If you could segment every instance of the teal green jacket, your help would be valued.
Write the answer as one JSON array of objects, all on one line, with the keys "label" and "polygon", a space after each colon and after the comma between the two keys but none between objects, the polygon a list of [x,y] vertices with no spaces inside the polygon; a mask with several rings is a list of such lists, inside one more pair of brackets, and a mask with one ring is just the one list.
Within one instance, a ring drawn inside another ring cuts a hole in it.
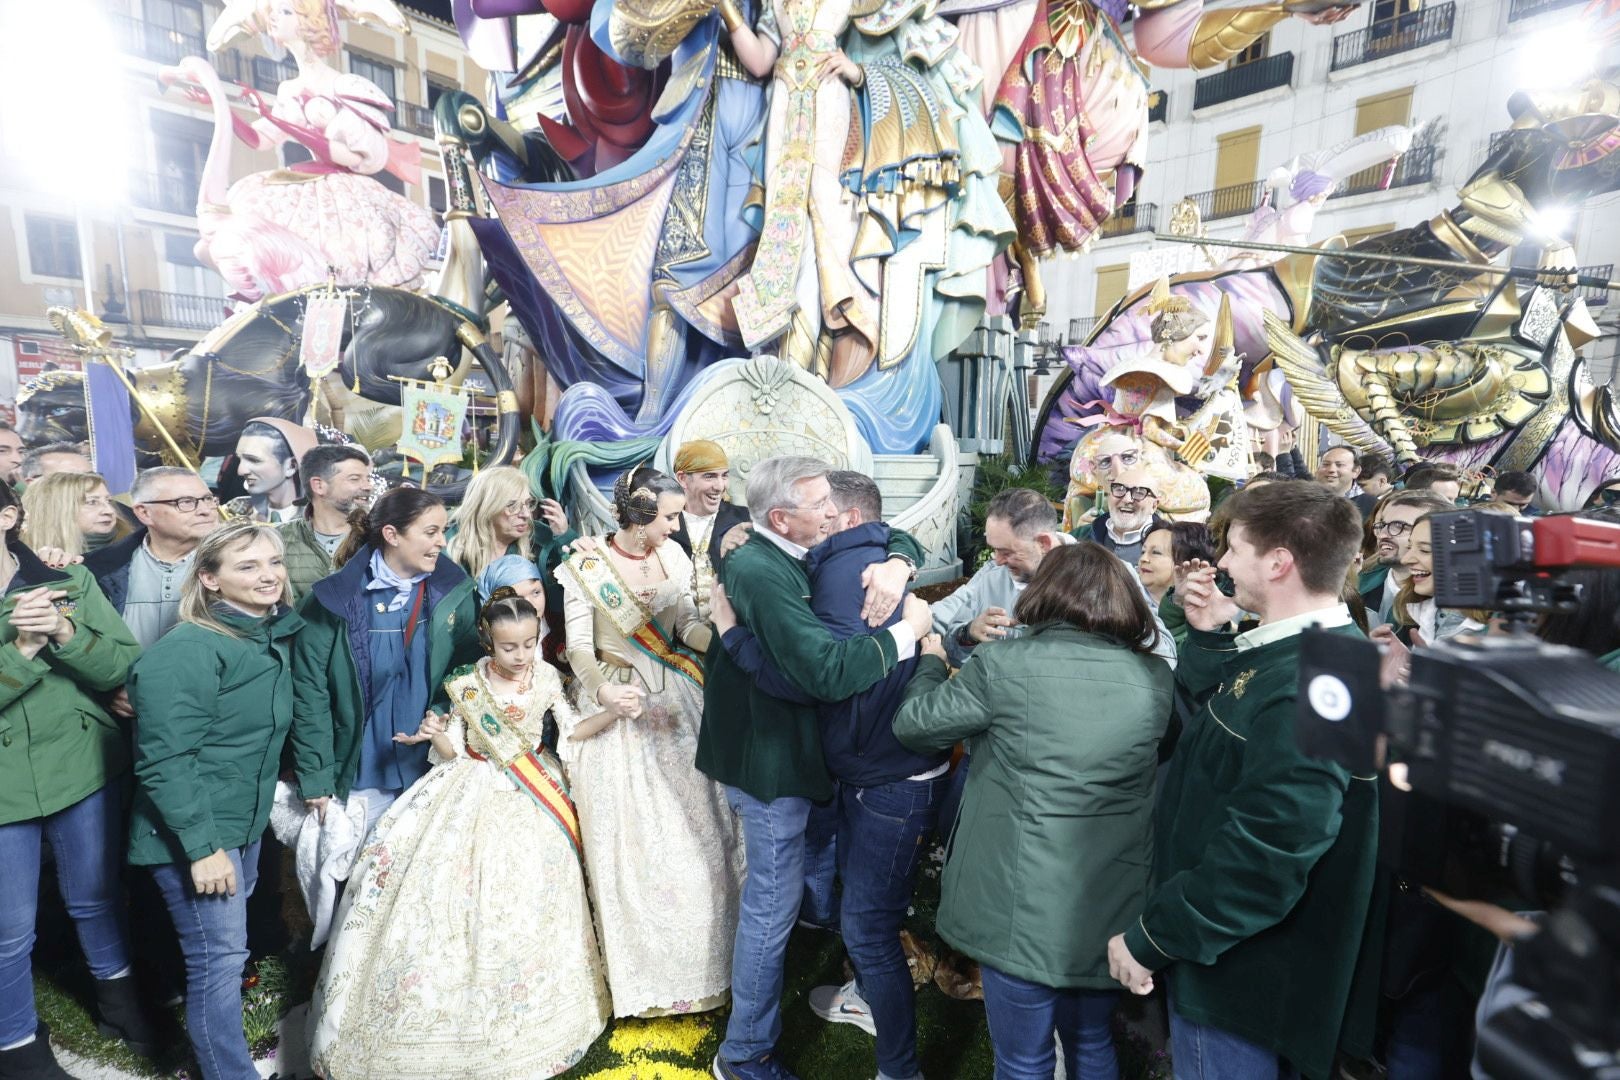
[{"label": "teal green jacket", "polygon": [[295,604],[305,596],[315,583],[332,572],[332,559],[315,534],[306,511],[304,515],[277,527],[284,544],[284,559]]},{"label": "teal green jacket", "polygon": [[[369,651],[366,643],[370,624],[365,591],[372,549],[363,546],[339,571],[316,583],[298,607],[305,624],[293,645],[293,686],[294,710],[291,740],[300,793],[307,799],[334,794],[346,798],[358,772],[361,737],[367,718]],[[423,623],[428,634],[428,682],[435,689],[436,701],[443,699],[442,683],[449,670],[474,661],[480,655],[476,627],[478,607],[472,580],[447,555],[441,555],[435,570],[428,578]]]},{"label": "teal green jacket", "polygon": [[1153,833],[1153,804],[1159,744],[1171,713],[1173,674],[1165,662],[1063,623],[1044,623],[1020,637],[980,648],[953,679],[939,658],[924,655],[892,726],[901,743],[918,752],[945,749],[966,738],[973,758],[945,865],[937,927],[947,942],[975,960],[1045,987],[1118,990],[1107,961],[1106,944],[1135,918],[1148,897]]},{"label": "teal green jacket", "polygon": [[226,613],[221,619],[237,637],[183,621],[150,648],[135,665],[127,685],[136,714],[135,774],[138,785],[131,816],[130,862],[134,865],[185,864],[221,850],[232,850],[258,841],[267,826],[282,752],[293,717],[291,642],[304,622],[291,610],[261,620]]},{"label": "teal green jacket", "polygon": [[[1378,817],[1375,777],[1353,777],[1337,764],[1303,755],[1295,740],[1299,635],[1239,652],[1231,635],[1189,630],[1176,676],[1183,689],[1201,707],[1185,729],[1173,754],[1156,810],[1155,887],[1139,918],[1125,930],[1125,943],[1138,962],[1155,971],[1168,968],[1173,1007],[1183,1018],[1226,1030],[1285,1057],[1307,1077],[1327,1077],[1347,1023],[1352,982],[1361,952],[1374,878]],[[1349,625],[1333,632],[1360,639],[1360,631]]]},{"label": "teal green jacket", "polygon": [[[141,649],[89,573],[79,564],[52,571],[19,544],[10,549],[19,564],[0,611],[0,826],[48,816],[75,804],[127,772],[130,759],[128,732],[102,706],[104,695],[122,686]],[[61,648],[49,643],[31,660],[17,650],[10,615],[16,595],[43,586],[66,592],[65,603],[73,603],[74,636]]]},{"label": "teal green jacket", "polygon": [[[797,684],[802,692],[820,702],[839,702],[872,686],[896,666],[897,656],[894,638],[888,630],[836,640],[810,609],[810,585],[805,565],[757,533],[724,559],[720,573],[728,595],[741,623],[754,633],[769,663]],[[704,711],[695,766],[714,780],[767,802],[783,796],[827,800],[833,789],[823,758],[817,704],[795,704],[762,692],[721,647],[707,652]],[[922,549],[912,537],[897,530],[892,533],[888,549],[922,563]]]}]

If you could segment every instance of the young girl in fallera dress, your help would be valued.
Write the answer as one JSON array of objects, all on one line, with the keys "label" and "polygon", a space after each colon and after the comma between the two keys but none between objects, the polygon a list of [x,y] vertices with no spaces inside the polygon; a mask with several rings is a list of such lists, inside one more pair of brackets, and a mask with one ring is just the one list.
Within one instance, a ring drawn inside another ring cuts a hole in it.
[{"label": "young girl in fallera dress", "polygon": [[560,764],[540,743],[548,712],[567,729],[600,727],[612,720],[611,711],[581,720],[566,700],[558,671],[539,659],[540,611],[509,588],[499,588],[481,610],[478,633],[487,656],[445,680],[452,711],[448,720],[429,710],[417,734],[395,736],[402,743],[430,742],[434,768],[399,799],[379,824],[352,873],[312,1003],[312,1063],[322,1076],[347,1080],[441,1080],[446,1077],[498,1080],[554,1076],[574,1064],[603,1030],[610,1008],[582,872],[577,821]]}]

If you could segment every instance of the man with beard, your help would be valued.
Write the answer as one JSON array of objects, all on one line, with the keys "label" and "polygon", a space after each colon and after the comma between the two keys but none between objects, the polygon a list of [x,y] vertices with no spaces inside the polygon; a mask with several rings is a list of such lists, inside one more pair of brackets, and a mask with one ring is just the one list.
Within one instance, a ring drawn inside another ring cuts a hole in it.
[{"label": "man with beard", "polygon": [[[693,561],[693,590],[700,617],[708,619],[711,588],[715,582],[722,556],[726,553],[721,544],[730,529],[748,523],[748,512],[726,499],[729,483],[729,463],[723,449],[710,440],[693,440],[680,445],[673,462],[674,476],[686,494],[686,507],[681,516],[680,527],[669,536]],[[733,547],[746,533],[746,529],[734,541]]]},{"label": "man with beard", "polygon": [[1105,491],[1108,509],[1088,526],[1074,531],[1075,539],[1095,541],[1133,567],[1139,559],[1146,534],[1167,525],[1156,513],[1159,504],[1155,482],[1150,473],[1139,468],[1118,471]]},{"label": "man with beard", "polygon": [[1391,622],[1395,597],[1410,575],[1402,561],[1410,545],[1413,524],[1428,513],[1449,511],[1455,507],[1438,493],[1427,490],[1405,490],[1390,495],[1377,512],[1371,529],[1376,542],[1376,565],[1363,569],[1357,586],[1366,608],[1370,625],[1377,625]]},{"label": "man with beard", "polygon": [[299,458],[316,445],[316,436],[308,429],[279,418],[255,417],[244,426],[236,447],[237,471],[246,494],[227,504],[226,515],[279,525],[299,517]]},{"label": "man with beard", "polygon": [[350,531],[348,517],[354,509],[368,505],[372,495],[372,462],[364,450],[353,444],[318,445],[306,451],[298,465],[298,474],[304,476],[309,499],[302,515],[279,526],[285,549],[285,564],[295,601],[307,593],[312,585],[332,572],[332,555]]}]

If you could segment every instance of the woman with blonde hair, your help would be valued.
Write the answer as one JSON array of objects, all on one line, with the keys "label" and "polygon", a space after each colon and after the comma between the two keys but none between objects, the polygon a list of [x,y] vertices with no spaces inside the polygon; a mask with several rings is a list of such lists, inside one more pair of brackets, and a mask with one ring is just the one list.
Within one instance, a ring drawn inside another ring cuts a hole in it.
[{"label": "woman with blonde hair", "polygon": [[[560,504],[550,499],[537,500],[532,496],[528,477],[516,467],[502,466],[481,470],[469,484],[464,497],[451,518],[451,536],[445,553],[476,580],[490,564],[505,556],[516,555],[544,570],[535,575],[547,584],[547,607],[554,611],[561,610],[561,597],[552,578],[562,547],[577,539]],[[541,522],[534,519],[536,508],[541,512]]]},{"label": "woman with blonde hair", "polygon": [[28,485],[22,497],[24,516],[21,539],[33,550],[56,548],[73,557],[93,552],[127,535],[130,529],[120,518],[103,477],[94,473],[57,473],[43,477]]},{"label": "woman with blonde hair", "polygon": [[281,754],[292,720],[292,639],[304,622],[292,609],[281,538],[272,526],[242,522],[224,527],[201,540],[182,588],[178,624],[137,660],[128,680],[130,698],[138,717],[134,742],[137,791],[132,816],[130,864],[148,867],[173,918],[186,966],[186,1028],[206,1080],[255,1080],[257,1075],[242,1027],[241,972],[248,956],[246,908],[257,879],[260,839],[267,825]]}]

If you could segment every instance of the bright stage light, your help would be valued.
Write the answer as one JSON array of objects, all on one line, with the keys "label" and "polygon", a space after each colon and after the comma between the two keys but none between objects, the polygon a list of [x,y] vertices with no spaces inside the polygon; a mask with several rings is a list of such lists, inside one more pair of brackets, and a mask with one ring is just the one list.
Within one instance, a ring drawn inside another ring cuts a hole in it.
[{"label": "bright stage light", "polygon": [[50,0],[46,2],[0,2],[0,146],[7,170],[25,174],[30,186],[47,194],[65,196],[77,204],[104,205],[126,202],[131,145],[122,60],[104,9],[89,0]]},{"label": "bright stage light", "polygon": [[1590,76],[1595,70],[1601,44],[1596,34],[1578,32],[1579,24],[1559,30],[1545,30],[1529,36],[1518,50],[1518,87],[1527,90],[1548,89],[1576,84]]}]

